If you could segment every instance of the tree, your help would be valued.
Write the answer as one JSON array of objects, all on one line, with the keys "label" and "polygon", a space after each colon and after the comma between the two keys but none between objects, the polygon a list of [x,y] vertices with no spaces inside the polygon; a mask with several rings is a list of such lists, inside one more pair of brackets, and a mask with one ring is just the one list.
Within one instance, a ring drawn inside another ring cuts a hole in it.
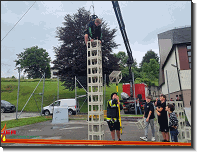
[{"label": "tree", "polygon": [[119,60],[119,62],[118,62],[120,66],[121,70],[125,68],[126,67],[127,67],[128,54],[127,56],[126,53],[124,51],[120,51],[116,54],[114,54],[116,58],[117,57]]},{"label": "tree", "polygon": [[[61,44],[60,46],[54,47],[56,59],[52,62],[55,66],[52,68],[59,70],[60,79],[63,83],[66,89],[74,90],[74,77],[76,76],[80,81],[85,88],[87,84],[87,49],[84,40],[84,32],[89,21],[90,12],[86,11],[85,8],[79,8],[77,12],[73,15],[67,14],[64,18],[65,21],[63,23],[64,27],[58,27],[56,33],[57,31],[57,37]],[[109,74],[114,70],[119,70],[119,66],[118,63],[119,59],[112,54],[112,49],[118,46],[114,41],[115,34],[117,30],[115,29],[110,29],[104,20],[102,23],[102,34],[103,38],[102,47],[102,57],[103,75],[107,73],[107,85],[109,82]]]},{"label": "tree", "polygon": [[143,82],[147,84],[148,86],[152,86],[153,84],[153,86],[157,85],[158,80],[159,76],[159,63],[155,60],[157,59],[150,59],[150,62],[148,63],[144,62],[144,63],[142,67],[141,78],[142,79],[137,79],[138,83],[141,80],[141,82]]},{"label": "tree", "polygon": [[51,77],[50,70],[50,58],[48,52],[46,52],[46,50],[42,48],[38,48],[38,46],[32,46],[34,47],[23,49],[26,51],[19,53],[21,54],[16,54],[17,56],[17,60],[13,61],[16,62],[16,66],[19,65],[21,66],[21,69],[24,69],[24,75],[25,73],[29,74],[26,76],[29,78],[41,78],[43,73],[45,72],[45,76],[46,78],[50,78]]},{"label": "tree", "polygon": [[154,51],[151,50],[147,51],[147,52],[143,58],[141,64],[140,62],[140,67],[141,67],[144,65],[142,64],[146,62],[147,63],[151,62],[150,61],[150,59],[156,59],[156,60],[159,64],[159,57],[158,56]]},{"label": "tree", "polygon": [[16,79],[15,76],[10,77],[13,79]]}]

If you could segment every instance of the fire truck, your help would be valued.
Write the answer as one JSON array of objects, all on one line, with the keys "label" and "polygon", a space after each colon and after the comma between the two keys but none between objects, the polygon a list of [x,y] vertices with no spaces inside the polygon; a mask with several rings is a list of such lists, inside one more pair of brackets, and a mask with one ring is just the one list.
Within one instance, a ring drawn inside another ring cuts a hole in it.
[{"label": "fire truck", "polygon": [[142,113],[143,113],[144,109],[144,105],[146,101],[146,97],[148,94],[148,87],[147,85],[143,83],[139,84],[134,84],[133,90],[134,96],[134,98],[131,98],[130,92],[131,92],[130,88],[131,88],[129,83],[125,83],[122,85],[123,93],[121,93],[121,98],[124,99],[120,102],[123,102],[123,109],[125,114],[131,113],[135,112],[137,101],[138,100],[133,100],[139,98],[139,102]]}]

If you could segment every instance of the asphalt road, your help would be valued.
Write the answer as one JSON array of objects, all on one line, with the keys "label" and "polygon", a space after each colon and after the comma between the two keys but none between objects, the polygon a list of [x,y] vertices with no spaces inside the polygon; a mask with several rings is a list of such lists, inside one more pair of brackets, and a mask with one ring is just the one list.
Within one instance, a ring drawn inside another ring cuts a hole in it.
[{"label": "asphalt road", "polygon": [[[23,139],[62,139],[67,140],[65,139],[76,140],[88,140],[88,124],[86,120],[72,120],[68,122],[70,123],[64,124],[52,124],[51,121],[48,121],[34,124],[15,128],[12,128],[12,130],[16,130],[16,135],[14,135],[14,137],[10,135],[6,135],[7,140],[8,139],[14,139],[14,138],[18,139],[22,138]],[[123,121],[122,124],[123,128],[123,132],[121,136],[122,141],[140,141],[139,137],[144,136],[144,130],[139,130],[135,124],[135,122],[127,121]],[[1,146],[67,146],[65,145],[58,145],[30,144],[9,144],[1,143]],[[105,136],[105,140],[111,140],[111,134],[107,125],[107,121],[104,125]],[[149,128],[148,137],[150,142],[152,136],[151,133],[150,126]],[[117,141],[117,136],[116,139]]]}]

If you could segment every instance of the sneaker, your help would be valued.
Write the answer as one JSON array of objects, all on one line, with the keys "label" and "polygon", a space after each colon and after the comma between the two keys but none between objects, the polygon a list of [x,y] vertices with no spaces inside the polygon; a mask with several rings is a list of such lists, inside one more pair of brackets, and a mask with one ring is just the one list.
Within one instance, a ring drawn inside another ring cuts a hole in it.
[{"label": "sneaker", "polygon": [[141,137],[139,138],[145,141],[149,140],[148,139],[147,137]]},{"label": "sneaker", "polygon": [[151,141],[155,141],[155,137],[152,137]]},{"label": "sneaker", "polygon": [[118,141],[122,141],[120,138]]}]

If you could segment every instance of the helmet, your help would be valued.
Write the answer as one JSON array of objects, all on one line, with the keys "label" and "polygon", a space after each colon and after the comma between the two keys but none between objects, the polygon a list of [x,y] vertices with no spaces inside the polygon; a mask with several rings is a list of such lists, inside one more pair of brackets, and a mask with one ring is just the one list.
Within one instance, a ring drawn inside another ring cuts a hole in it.
[{"label": "helmet", "polygon": [[93,15],[92,14],[91,19],[94,20],[99,17],[97,15]]}]

